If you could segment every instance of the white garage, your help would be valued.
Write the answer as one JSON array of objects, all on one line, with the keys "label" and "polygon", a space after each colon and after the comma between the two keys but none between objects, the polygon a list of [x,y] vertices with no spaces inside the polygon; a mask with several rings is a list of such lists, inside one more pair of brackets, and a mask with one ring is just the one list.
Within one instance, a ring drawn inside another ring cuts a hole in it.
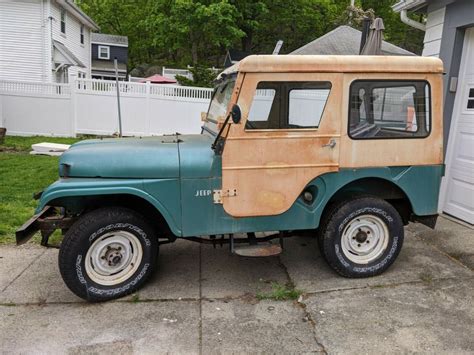
[{"label": "white garage", "polygon": [[[401,20],[414,28],[413,31],[425,30],[423,56],[436,56],[443,60],[445,72],[444,89],[444,125],[445,159],[446,170],[441,187],[439,203],[439,211],[474,225],[474,0],[401,0],[392,6],[393,10],[400,13]],[[408,16],[408,12],[414,12],[418,14],[426,14],[426,23],[417,22]]]},{"label": "white garage", "polygon": [[460,65],[460,70],[457,88],[457,94],[455,100],[446,155],[446,174],[443,183],[440,203],[443,211],[474,225],[474,28],[471,28],[466,31],[463,48],[463,52]]}]

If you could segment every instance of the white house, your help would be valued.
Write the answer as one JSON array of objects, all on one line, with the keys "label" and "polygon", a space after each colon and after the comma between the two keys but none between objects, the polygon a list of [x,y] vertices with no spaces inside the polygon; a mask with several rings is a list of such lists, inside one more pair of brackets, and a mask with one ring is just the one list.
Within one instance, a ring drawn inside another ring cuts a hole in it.
[{"label": "white house", "polygon": [[91,46],[90,39],[92,30],[98,30],[98,26],[71,0],[0,0],[0,80],[11,80],[48,83],[55,82],[63,83],[71,81],[74,77],[91,78]]},{"label": "white house", "polygon": [[[444,212],[471,224],[474,224],[474,0],[400,0],[392,6],[393,10],[400,13],[401,20],[419,30],[425,31],[423,56],[436,56],[443,60],[445,73],[444,80],[444,132],[446,173],[442,183],[439,209]],[[427,19],[426,23],[420,23],[407,16],[408,12],[424,13]]]}]

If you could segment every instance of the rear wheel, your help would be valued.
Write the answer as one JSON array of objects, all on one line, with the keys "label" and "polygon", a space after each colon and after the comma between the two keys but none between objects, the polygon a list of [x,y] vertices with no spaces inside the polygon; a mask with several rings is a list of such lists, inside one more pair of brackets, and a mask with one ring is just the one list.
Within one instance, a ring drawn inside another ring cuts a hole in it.
[{"label": "rear wheel", "polygon": [[347,201],[341,204],[334,206],[323,222],[319,238],[319,246],[323,256],[334,270],[343,276],[352,278],[374,276],[383,272],[394,262],[402,247],[404,236],[403,221],[394,207],[384,200],[370,197],[364,197]]},{"label": "rear wheel", "polygon": [[83,216],[72,226],[65,236],[59,254],[59,268],[64,281],[71,291],[80,297],[90,301],[103,301],[121,297],[136,291],[146,280],[152,272],[158,249],[158,243],[151,227],[145,222],[141,216],[131,210],[123,208],[103,208],[91,212]]}]

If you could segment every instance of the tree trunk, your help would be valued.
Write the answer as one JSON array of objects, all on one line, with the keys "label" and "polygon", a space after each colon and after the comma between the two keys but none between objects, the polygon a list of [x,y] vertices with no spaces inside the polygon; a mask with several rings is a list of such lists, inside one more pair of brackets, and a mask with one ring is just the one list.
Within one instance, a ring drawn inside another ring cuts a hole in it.
[{"label": "tree trunk", "polygon": [[198,62],[198,46],[197,42],[194,37],[193,33],[190,34],[191,46],[191,51],[192,61],[193,65],[196,65]]},{"label": "tree trunk", "polygon": [[245,52],[251,52],[252,44],[252,33],[248,32],[241,40],[242,44],[242,50]]}]

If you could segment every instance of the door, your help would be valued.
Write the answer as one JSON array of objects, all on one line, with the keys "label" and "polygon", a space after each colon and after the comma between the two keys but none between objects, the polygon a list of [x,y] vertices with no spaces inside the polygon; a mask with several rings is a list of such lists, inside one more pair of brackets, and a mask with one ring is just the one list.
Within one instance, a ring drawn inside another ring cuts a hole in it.
[{"label": "door", "polygon": [[341,123],[341,110],[342,74],[322,73],[246,73],[238,101],[242,114],[241,123],[231,125],[226,141],[222,159],[222,201],[226,212],[235,217],[278,215],[288,210],[294,203],[309,182],[321,174],[337,171],[339,166],[339,147]]},{"label": "door", "polygon": [[445,189],[443,211],[469,223],[474,225],[474,64],[474,28],[466,30],[461,67],[459,75],[459,81],[448,142],[448,146],[446,164],[446,176],[443,188]]}]

